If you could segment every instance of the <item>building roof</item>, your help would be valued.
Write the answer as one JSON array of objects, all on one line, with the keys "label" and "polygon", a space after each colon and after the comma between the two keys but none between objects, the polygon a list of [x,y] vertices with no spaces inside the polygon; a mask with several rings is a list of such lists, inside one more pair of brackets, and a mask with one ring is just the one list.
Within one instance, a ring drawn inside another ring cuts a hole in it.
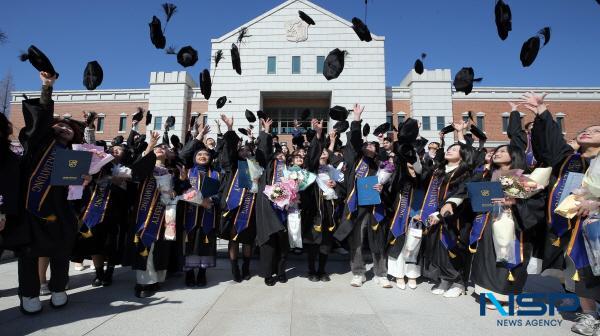
[{"label": "building roof", "polygon": [[[234,35],[238,34],[241,28],[245,27],[247,28],[259,22],[265,18],[293,4],[298,2],[319,12],[324,15],[328,16],[335,20],[336,20],[349,27],[353,26],[351,22],[346,20],[323,8],[307,0],[288,0],[280,5],[268,11],[248,22],[225,34],[218,38],[210,40],[213,43],[220,43]],[[385,40],[385,37],[376,35],[372,33],[371,35],[374,40]]]}]

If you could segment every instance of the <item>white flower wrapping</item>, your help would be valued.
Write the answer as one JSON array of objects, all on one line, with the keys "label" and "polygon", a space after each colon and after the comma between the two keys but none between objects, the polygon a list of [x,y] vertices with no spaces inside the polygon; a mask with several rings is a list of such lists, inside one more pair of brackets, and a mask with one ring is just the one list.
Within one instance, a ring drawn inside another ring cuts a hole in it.
[{"label": "white flower wrapping", "polygon": [[515,253],[515,224],[511,209],[503,209],[498,213],[497,213],[492,224],[492,230],[494,247],[496,254],[496,262],[504,262],[515,263],[516,258]]},{"label": "white flower wrapping", "polygon": [[382,184],[386,184],[390,179],[393,173],[391,172],[389,172],[383,169],[379,169],[377,172],[377,175],[378,183],[384,185]]},{"label": "white flower wrapping", "polygon": [[249,174],[252,181],[252,187],[250,191],[252,193],[257,193],[258,191],[258,182],[264,171],[264,168],[260,166],[260,164],[253,158],[247,160],[249,170]]}]

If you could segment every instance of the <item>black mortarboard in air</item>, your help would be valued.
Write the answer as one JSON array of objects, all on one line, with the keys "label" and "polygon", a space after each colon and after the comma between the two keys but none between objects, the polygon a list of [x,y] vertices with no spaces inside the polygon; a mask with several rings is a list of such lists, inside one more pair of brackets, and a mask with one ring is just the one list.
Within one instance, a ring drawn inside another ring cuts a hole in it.
[{"label": "black mortarboard in air", "polygon": [[372,41],[371,33],[370,32],[366,24],[363,23],[359,18],[355,17],[351,20],[353,25],[352,27],[356,34],[357,34],[361,41],[369,42]]},{"label": "black mortarboard in air", "polygon": [[423,60],[425,59],[426,55],[425,53],[422,53],[420,58],[415,61],[414,68],[415,72],[420,75],[424,72],[424,67]]},{"label": "black mortarboard in air", "polygon": [[139,107],[137,109],[137,112],[132,115],[132,121],[138,121],[138,122],[142,120],[144,116],[143,108]]},{"label": "black mortarboard in air", "polygon": [[181,142],[178,136],[174,134],[170,136],[170,139],[171,145],[175,148],[179,149],[181,146]]},{"label": "black mortarboard in air", "polygon": [[161,21],[155,16],[153,16],[152,21],[149,25],[150,29],[150,35],[151,41],[156,48],[159,49],[164,49],[166,44],[166,39],[163,33],[161,25]]},{"label": "black mortarboard in air", "polygon": [[124,137],[121,135],[119,135],[114,138],[113,138],[112,142],[111,142],[113,146],[117,146],[123,144],[124,140]]},{"label": "black mortarboard in air", "polygon": [[471,133],[481,141],[485,141],[487,140],[487,136],[476,126],[472,124],[470,129]]},{"label": "black mortarboard in air", "polygon": [[228,101],[226,96],[223,96],[219,98],[216,103],[217,109],[219,109],[225,106],[227,102]]},{"label": "black mortarboard in air", "polygon": [[246,108],[245,114],[245,118],[246,118],[248,122],[252,123],[256,122],[256,118],[255,114],[251,111],[247,109]]},{"label": "black mortarboard in air", "polygon": [[401,161],[405,161],[411,164],[414,164],[417,160],[417,153],[415,147],[408,143],[402,143],[398,142],[394,144],[394,152],[396,152],[399,157]]},{"label": "black mortarboard in air", "polygon": [[189,67],[195,65],[198,60],[198,54],[196,50],[191,46],[187,46],[183,47],[178,51],[177,56],[177,62],[184,67]]},{"label": "black mortarboard in air", "polygon": [[345,60],[346,52],[336,48],[329,53],[325,60],[323,68],[323,75],[327,80],[331,80],[339,77],[342,72],[344,68],[344,64]]},{"label": "black mortarboard in air", "polygon": [[453,126],[454,125],[449,125],[445,127],[440,131],[443,134],[447,134],[453,132],[455,130]]},{"label": "black mortarboard in air", "polygon": [[[530,66],[535,60],[541,47],[545,46],[549,42],[551,30],[549,26],[539,30],[536,36],[530,38],[523,44],[520,55],[520,59],[523,66],[526,67]],[[544,40],[543,45],[541,41],[542,37]]]},{"label": "black mortarboard in air", "polygon": [[305,22],[310,25],[315,25],[315,21],[312,18],[302,11],[298,11],[299,15],[300,18]]},{"label": "black mortarboard in air", "polygon": [[497,0],[495,7],[495,21],[499,37],[504,40],[508,37],[508,33],[512,30],[512,16],[510,8],[503,0]]},{"label": "black mortarboard in air", "polygon": [[349,114],[349,112],[346,108],[342,106],[337,105],[329,109],[329,115],[333,120],[340,121],[346,120]]},{"label": "black mortarboard in air", "polygon": [[455,76],[453,84],[457,92],[464,92],[467,96],[472,90],[473,86],[473,82],[480,82],[483,78],[474,78],[474,72],[473,68],[469,67],[463,67]]},{"label": "black mortarboard in air", "polygon": [[246,136],[248,136],[248,131],[246,129],[242,128],[238,128],[238,132]]},{"label": "black mortarboard in air", "polygon": [[335,125],[334,123],[333,129],[338,133],[342,133],[346,131],[349,127],[349,125],[348,121],[344,120],[340,121],[338,121]]},{"label": "black mortarboard in air", "polygon": [[373,135],[377,136],[389,132],[391,129],[391,124],[388,122],[387,122],[380,125],[373,131]]},{"label": "black mortarboard in air", "polygon": [[417,120],[411,118],[407,118],[399,127],[398,133],[397,137],[399,142],[407,143],[411,143],[415,141],[419,134],[419,128]]},{"label": "black mortarboard in air", "polygon": [[231,52],[231,56],[232,66],[238,75],[242,75],[241,63],[240,54],[237,45],[233,44],[232,43]]},{"label": "black mortarboard in air", "polygon": [[149,125],[152,121],[152,115],[149,109],[146,113],[146,115],[145,119],[146,125]]},{"label": "black mortarboard in air", "polygon": [[369,135],[370,131],[370,126],[367,122],[363,127],[362,132],[363,137],[365,137]]},{"label": "black mortarboard in air", "polygon": [[200,89],[202,94],[207,100],[210,99],[212,91],[212,85],[210,73],[208,69],[205,69],[201,72],[200,77]]},{"label": "black mortarboard in air", "polygon": [[310,109],[306,109],[302,111],[301,116],[301,120],[305,120],[308,119],[311,113]]},{"label": "black mortarboard in air", "polygon": [[33,45],[28,48],[27,53],[23,53],[20,55],[20,59],[23,63],[28,60],[35,69],[41,72],[47,72],[51,76],[56,75],[57,79],[59,75],[55,70],[52,64],[47,56],[43,52]]},{"label": "black mortarboard in air", "polygon": [[83,79],[83,83],[85,87],[89,90],[93,90],[97,88],[101,84],[103,80],[103,69],[97,61],[90,61],[87,65],[84,71]]},{"label": "black mortarboard in air", "polygon": [[165,124],[169,129],[173,127],[174,127],[175,123],[175,118],[174,116],[170,116],[168,117],[167,118]]},{"label": "black mortarboard in air", "polygon": [[316,131],[313,129],[307,129],[306,134],[305,132],[306,141],[311,142],[312,140],[316,135]]},{"label": "black mortarboard in air", "polygon": [[259,118],[264,120],[268,119],[268,115],[264,112],[262,110],[258,110],[256,113],[258,117]]}]

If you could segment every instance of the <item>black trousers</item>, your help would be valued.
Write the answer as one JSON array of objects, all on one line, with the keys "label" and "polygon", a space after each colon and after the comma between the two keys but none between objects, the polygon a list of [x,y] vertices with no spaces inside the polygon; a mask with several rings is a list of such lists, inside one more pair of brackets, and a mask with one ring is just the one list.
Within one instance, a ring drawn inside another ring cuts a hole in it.
[{"label": "black trousers", "polygon": [[266,243],[260,246],[260,266],[261,276],[265,278],[272,276],[274,274],[281,275],[285,274],[285,268],[287,256],[289,248],[288,232],[280,231],[271,235]]},{"label": "black trousers", "polygon": [[[38,297],[40,292],[40,282],[38,270],[38,256],[35,256],[25,253],[18,257],[18,269],[19,295],[23,297]],[[49,258],[51,275],[48,285],[50,292],[60,292],[64,291],[68,282],[69,258],[68,256],[56,256]]]}]

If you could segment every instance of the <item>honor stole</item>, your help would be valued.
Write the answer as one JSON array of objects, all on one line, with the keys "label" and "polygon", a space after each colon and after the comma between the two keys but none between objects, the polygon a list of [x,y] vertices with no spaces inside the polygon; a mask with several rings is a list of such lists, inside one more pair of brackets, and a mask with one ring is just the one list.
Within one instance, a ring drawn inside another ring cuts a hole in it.
[{"label": "honor stole", "polygon": [[537,163],[537,162],[533,153],[531,141],[531,134],[527,132],[527,147],[525,151],[525,157],[527,166],[531,169],[533,169]]},{"label": "honor stole", "polygon": [[160,199],[160,193],[156,180],[153,176],[146,179],[143,185],[137,212],[136,221],[136,228],[134,242],[137,243],[141,242],[146,249],[140,254],[146,257],[152,244],[158,239],[162,226],[165,210],[165,206]]},{"label": "honor stole", "polygon": [[390,232],[393,234],[394,238],[390,243],[390,245],[394,245],[398,237],[405,234],[408,227],[408,221],[410,220],[410,216],[411,206],[413,198],[413,189],[411,183],[404,183],[402,190],[401,189],[400,199],[395,210],[395,212],[391,222]]},{"label": "honor stole", "polygon": [[[347,217],[348,220],[351,219],[352,215],[358,208],[358,198],[356,190],[356,180],[367,176],[369,171],[369,164],[365,158],[363,157],[358,163],[355,168],[355,176],[354,180],[353,187],[346,201],[349,211]],[[375,232],[378,228],[380,223],[385,217],[385,208],[382,201],[381,203],[373,206],[372,213],[375,219],[378,224],[371,227]]]},{"label": "honor stole", "polygon": [[252,193],[246,189],[239,187],[239,178],[238,171],[236,170],[226,198],[226,211],[223,215],[225,218],[232,210],[237,210],[234,219],[234,228],[236,233],[233,239],[235,241],[241,232],[248,228],[254,207],[256,194]]},{"label": "honor stole", "polygon": [[575,281],[579,281],[579,275],[578,270],[582,269],[590,265],[586,249],[582,229],[583,231],[583,222],[586,218],[577,217],[575,224],[571,233],[570,240],[567,248],[566,253],[571,259],[575,265],[576,271],[572,279]]},{"label": "honor stole", "polygon": [[103,183],[101,184],[97,183],[94,188],[94,190],[88,203],[81,219],[83,225],[80,230],[81,233],[84,238],[89,238],[92,234],[92,228],[103,221],[105,216],[111,193],[110,187],[110,183]]},{"label": "honor stole", "polygon": [[52,222],[56,220],[56,216],[53,214],[45,218],[41,212],[44,203],[51,187],[50,183],[52,171],[54,166],[55,157],[57,148],[65,148],[55,142],[57,141],[52,141],[45,150],[41,158],[29,179],[27,190],[25,208],[31,213],[38,217],[46,220]]},{"label": "honor stole", "polygon": [[[200,221],[202,230],[205,236],[207,236],[214,230],[216,221],[216,212],[214,211],[210,212],[200,206],[190,203],[186,203],[184,214],[184,228],[187,234],[191,234]],[[207,177],[219,180],[219,173],[215,171],[210,170],[206,173],[197,167],[193,167],[188,174],[188,178],[192,188],[200,192],[202,188],[203,180]],[[205,243],[208,243],[208,239],[205,239]]]}]

